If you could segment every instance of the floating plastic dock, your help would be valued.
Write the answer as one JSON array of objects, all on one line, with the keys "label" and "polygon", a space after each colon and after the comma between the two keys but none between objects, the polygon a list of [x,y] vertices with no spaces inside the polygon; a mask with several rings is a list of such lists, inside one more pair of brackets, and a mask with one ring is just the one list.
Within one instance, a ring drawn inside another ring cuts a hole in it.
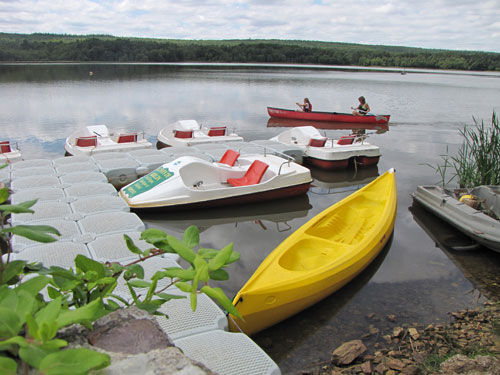
[{"label": "floating plastic dock", "polygon": [[[11,224],[50,225],[59,230],[62,237],[55,243],[42,244],[15,235],[12,240],[13,258],[42,263],[48,267],[54,265],[72,268],[75,256],[81,254],[99,261],[117,261],[123,263],[137,258],[126,247],[123,234],[129,235],[140,249],[151,248],[150,244],[139,240],[140,233],[145,229],[145,225],[137,215],[130,212],[128,205],[118,196],[116,189],[183,155],[194,155],[210,161],[217,161],[228,147],[220,145],[203,147],[152,149],[138,150],[125,153],[105,153],[89,157],[83,156],[71,156],[53,160],[37,159],[14,162],[0,171],[0,181],[12,189],[11,202],[17,204],[28,200],[39,199],[33,207],[35,214],[11,214]],[[203,294],[199,294],[196,312],[191,311],[189,296],[173,286],[165,291],[171,294],[187,296],[188,298],[170,300],[159,309],[170,317],[157,317],[160,326],[186,355],[220,375],[277,375],[281,372],[275,362],[245,334],[227,332],[228,326],[226,315],[210,298]],[[161,257],[150,258],[141,264],[145,270],[145,278],[149,279],[160,268],[179,266],[177,254],[166,254]],[[241,154],[263,152],[263,146],[241,142],[235,145]],[[130,298],[125,283],[119,283],[114,292],[125,298]],[[266,144],[266,152],[279,154],[282,150],[273,152]],[[168,280],[162,280],[164,286],[168,285]]]}]

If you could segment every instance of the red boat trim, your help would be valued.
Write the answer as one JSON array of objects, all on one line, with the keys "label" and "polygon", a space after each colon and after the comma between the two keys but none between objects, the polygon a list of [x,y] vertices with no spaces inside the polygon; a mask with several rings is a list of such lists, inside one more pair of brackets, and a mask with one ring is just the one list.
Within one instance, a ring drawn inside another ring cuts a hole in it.
[{"label": "red boat trim", "polygon": [[305,158],[306,163],[316,167],[319,168],[327,170],[340,169],[344,169],[348,168],[349,164],[349,159],[341,160],[326,160],[309,157]]},{"label": "red boat trim", "polygon": [[366,167],[370,166],[375,165],[377,164],[380,158],[380,156],[373,157],[361,156],[357,156],[356,158],[356,162],[358,165],[359,166]]},{"label": "red boat trim", "polygon": [[218,199],[214,200],[184,204],[180,204],[167,206],[145,207],[129,207],[134,211],[166,211],[173,210],[196,209],[210,207],[233,205],[270,200],[287,198],[307,193],[310,187],[311,182],[301,184],[263,192],[248,194],[232,197]]}]

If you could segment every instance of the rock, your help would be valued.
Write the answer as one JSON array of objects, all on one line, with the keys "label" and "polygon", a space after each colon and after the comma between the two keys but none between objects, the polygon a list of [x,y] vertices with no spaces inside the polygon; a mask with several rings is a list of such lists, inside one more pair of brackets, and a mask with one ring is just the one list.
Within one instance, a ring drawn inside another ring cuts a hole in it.
[{"label": "rock", "polygon": [[396,315],[392,314],[390,314],[386,316],[386,319],[391,322],[395,322],[397,318]]},{"label": "rock", "polygon": [[379,329],[374,326],[375,325],[370,325],[369,328],[369,333],[371,334],[375,334],[379,333]]},{"label": "rock", "polygon": [[334,364],[339,365],[346,365],[351,363],[359,356],[367,350],[367,349],[361,340],[353,340],[343,344],[333,351],[331,360]]},{"label": "rock", "polygon": [[415,365],[410,365],[406,367],[401,371],[401,374],[406,375],[417,375],[419,372],[419,368]]},{"label": "rock", "polygon": [[500,359],[489,356],[478,356],[472,359],[464,355],[458,354],[441,363],[441,373],[444,375],[453,375],[457,374],[470,375],[491,375],[500,375]]},{"label": "rock", "polygon": [[387,362],[386,360],[386,365],[391,369],[397,370],[400,371],[405,367],[405,364],[401,361],[397,359],[393,358],[388,358]]},{"label": "rock", "polygon": [[397,337],[401,336],[404,331],[405,330],[401,327],[396,327],[393,329],[393,333],[392,335],[393,337]]},{"label": "rock", "polygon": [[372,372],[372,367],[370,362],[368,361],[361,364],[361,370],[362,370],[364,374],[371,374]]},{"label": "rock", "polygon": [[408,330],[408,334],[409,332],[411,338],[414,340],[419,340],[417,339],[421,336],[420,335],[417,330],[418,329],[413,328],[409,328]]},{"label": "rock", "polygon": [[126,309],[119,309],[98,320],[94,324],[94,330],[88,334],[88,340],[92,345],[111,352],[116,352],[130,354],[145,353],[155,349],[162,349],[174,345],[162,330],[154,317],[146,312],[134,306],[134,307]]},{"label": "rock", "polygon": [[375,312],[374,314],[373,312],[368,314],[365,316],[369,319],[373,319],[375,316]]}]

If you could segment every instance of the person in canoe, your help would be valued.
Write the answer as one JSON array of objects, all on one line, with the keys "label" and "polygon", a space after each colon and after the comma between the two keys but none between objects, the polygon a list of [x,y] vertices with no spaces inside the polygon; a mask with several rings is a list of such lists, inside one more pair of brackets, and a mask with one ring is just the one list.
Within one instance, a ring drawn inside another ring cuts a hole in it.
[{"label": "person in canoe", "polygon": [[303,112],[311,112],[312,110],[312,105],[309,100],[308,98],[304,98],[304,102],[303,104],[298,102],[296,104],[301,108]]},{"label": "person in canoe", "polygon": [[356,108],[350,107],[355,110],[352,113],[353,115],[362,116],[366,115],[369,111],[370,113],[370,108],[363,95],[358,98],[360,104]]}]

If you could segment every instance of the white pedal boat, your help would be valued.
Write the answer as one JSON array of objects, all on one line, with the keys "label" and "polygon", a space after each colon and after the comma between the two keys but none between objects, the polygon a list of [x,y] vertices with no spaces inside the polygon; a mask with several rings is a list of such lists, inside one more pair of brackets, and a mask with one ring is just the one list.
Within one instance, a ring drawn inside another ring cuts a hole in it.
[{"label": "white pedal boat", "polygon": [[9,141],[0,141],[0,164],[17,162],[18,161],[22,160],[22,156],[20,151],[18,150],[17,145],[15,146]]},{"label": "white pedal boat", "polygon": [[219,206],[285,198],[306,193],[312,181],[309,169],[293,162],[274,155],[250,155],[240,156],[233,166],[224,163],[228,154],[237,155],[231,159],[236,159],[239,155],[236,151],[228,150],[220,162],[212,163],[193,156],[183,156],[158,168],[147,175],[122,188],[119,193],[132,209],[146,209],[159,208],[166,209],[199,208],[210,206]]},{"label": "white pedal boat", "polygon": [[270,139],[288,145],[298,146],[303,149],[305,162],[322,169],[337,169],[346,168],[350,165],[365,166],[377,165],[381,154],[379,147],[372,145],[365,141],[367,135],[351,135],[342,137],[338,140],[330,139],[321,135],[317,129],[311,126],[302,126],[289,129]]},{"label": "white pedal boat", "polygon": [[160,130],[157,136],[157,147],[160,148],[171,146],[179,146],[184,147],[191,146],[195,146],[199,144],[237,142],[243,141],[243,138],[230,130],[224,126],[203,127],[195,120],[180,120]]},{"label": "white pedal boat", "polygon": [[139,149],[152,148],[153,144],[145,139],[143,133],[119,131],[118,130],[110,131],[106,125],[90,125],[76,131],[71,134],[66,140],[64,147],[68,155],[91,155],[104,152],[126,152]]}]

